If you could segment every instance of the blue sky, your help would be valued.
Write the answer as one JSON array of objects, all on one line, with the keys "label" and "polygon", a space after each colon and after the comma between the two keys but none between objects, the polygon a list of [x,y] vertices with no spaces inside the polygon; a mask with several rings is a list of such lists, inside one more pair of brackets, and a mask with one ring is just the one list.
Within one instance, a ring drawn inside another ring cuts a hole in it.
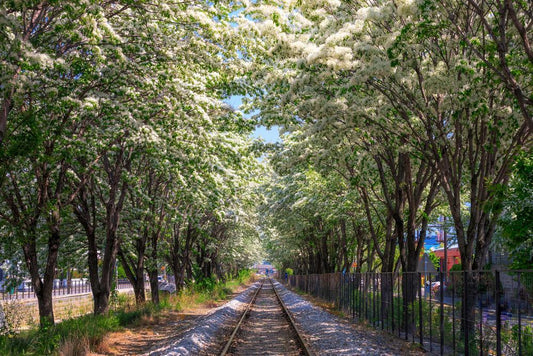
[{"label": "blue sky", "polygon": [[[262,138],[265,142],[269,143],[280,142],[279,132],[277,127],[275,125],[272,129],[268,129],[263,126],[257,126],[251,137],[258,138]],[[241,104],[242,96],[233,96],[226,101],[227,103],[237,110]],[[245,114],[245,117],[250,116]]]}]

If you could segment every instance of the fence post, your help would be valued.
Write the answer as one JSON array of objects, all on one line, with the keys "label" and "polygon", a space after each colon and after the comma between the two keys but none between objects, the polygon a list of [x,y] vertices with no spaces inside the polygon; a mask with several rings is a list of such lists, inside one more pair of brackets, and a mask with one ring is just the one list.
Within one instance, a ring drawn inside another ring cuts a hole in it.
[{"label": "fence post", "polygon": [[419,337],[420,345],[423,346],[423,323],[422,302],[422,294],[420,289],[422,286],[422,276],[420,272],[418,272],[418,281],[419,279],[418,287],[418,291],[419,301],[418,305],[419,313]]},{"label": "fence post", "polygon": [[397,321],[398,327],[398,338],[401,338],[401,309],[403,302],[399,302],[402,297],[401,286],[402,282],[401,281],[401,276],[402,276],[399,272],[398,274],[397,282],[397,286],[398,302],[396,303],[398,306],[398,323]]},{"label": "fence post", "polygon": [[456,289],[455,291],[456,280],[455,275],[456,277],[456,273],[450,275],[450,279],[452,279],[452,336],[453,352],[455,356],[456,348],[456,340],[455,321],[455,295]]},{"label": "fence post", "polygon": [[376,310],[376,292],[377,286],[376,277],[376,273],[374,272],[372,272],[372,297],[373,313],[372,311],[373,317],[373,321],[372,325],[375,327],[377,319]]},{"label": "fence post", "polygon": [[497,269],[495,272],[496,296],[495,295],[496,306],[496,338],[497,342],[496,349],[497,356],[501,356],[501,312],[500,279],[499,271]]},{"label": "fence post", "polygon": [[440,355],[443,355],[444,349],[444,290],[443,275],[442,271],[439,272],[440,288],[440,340]]},{"label": "fence post", "polygon": [[368,276],[369,278],[368,272],[365,272],[365,277],[364,281],[363,292],[365,296],[365,318],[367,322],[369,318],[368,313],[369,315],[369,308],[368,310],[370,303],[369,305],[368,292]]},{"label": "fence post", "polygon": [[523,355],[522,354],[521,335],[522,323],[521,318],[521,314],[522,300],[520,295],[521,287],[521,272],[518,272],[518,287],[517,291],[518,295],[518,352],[519,356]]},{"label": "fence post", "polygon": [[354,286],[355,274],[353,273],[351,274],[350,283],[350,289],[351,303],[352,319],[355,320],[355,297]]},{"label": "fence post", "polygon": [[463,302],[462,311],[462,319],[464,331],[464,352],[465,356],[469,356],[470,351],[469,336],[469,329],[467,325],[468,323],[466,312],[468,309],[467,310],[468,299],[466,296],[466,291],[469,286],[467,284],[467,278],[466,271],[463,271],[463,285],[462,298]]},{"label": "fence post", "polygon": [[[479,327],[479,339],[480,337],[479,345],[480,355],[484,354],[483,353],[483,316],[482,303],[482,299],[479,292],[478,293],[478,305],[480,318]],[[478,277],[481,278],[481,277],[482,276]]]},{"label": "fence post", "polygon": [[404,310],[404,325],[405,339],[407,342],[408,338],[409,327],[408,324],[408,311],[409,307],[405,298],[406,293],[409,293],[409,295],[412,295],[413,291],[409,290],[408,291],[404,291],[405,286],[406,286],[410,289],[412,288],[411,277],[410,272],[404,273],[406,272],[404,272],[401,279],[402,286],[402,299],[404,299],[402,303]]},{"label": "fence post", "polygon": [[342,279],[343,275],[342,272],[338,272],[338,284],[339,288],[336,288],[338,292],[337,294],[338,296],[338,310],[342,310],[343,298],[343,288],[342,284],[343,280]]}]

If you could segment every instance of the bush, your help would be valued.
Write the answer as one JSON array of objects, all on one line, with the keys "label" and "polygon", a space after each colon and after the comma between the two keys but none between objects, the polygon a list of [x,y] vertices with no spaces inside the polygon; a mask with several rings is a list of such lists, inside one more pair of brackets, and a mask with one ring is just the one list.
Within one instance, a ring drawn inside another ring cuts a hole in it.
[{"label": "bush", "polygon": [[195,285],[195,290],[199,292],[203,292],[208,291],[206,292],[212,291],[214,290],[217,284],[216,278],[212,276],[210,277],[205,277],[199,280],[198,281]]},{"label": "bush", "polygon": [[23,320],[25,316],[23,312],[20,312],[24,309],[19,301],[15,300],[8,300],[0,304],[0,335],[12,335],[21,327]]},{"label": "bush", "polygon": [[250,269],[243,269],[238,272],[238,275],[237,280],[240,282],[238,283],[242,283],[246,282],[251,278],[252,272]]}]

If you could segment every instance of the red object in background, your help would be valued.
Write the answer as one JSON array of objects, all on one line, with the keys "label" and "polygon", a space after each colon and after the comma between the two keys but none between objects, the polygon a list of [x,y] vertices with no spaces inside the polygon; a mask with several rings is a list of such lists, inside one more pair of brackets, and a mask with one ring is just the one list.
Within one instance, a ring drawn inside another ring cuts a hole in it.
[{"label": "red object in background", "polygon": [[[449,271],[453,265],[462,263],[461,262],[459,248],[457,247],[449,247],[447,250],[447,264],[446,262],[447,271]],[[444,264],[444,248],[440,248],[442,249],[437,249],[433,251],[435,255],[439,258],[440,262],[440,265],[443,266]]]}]

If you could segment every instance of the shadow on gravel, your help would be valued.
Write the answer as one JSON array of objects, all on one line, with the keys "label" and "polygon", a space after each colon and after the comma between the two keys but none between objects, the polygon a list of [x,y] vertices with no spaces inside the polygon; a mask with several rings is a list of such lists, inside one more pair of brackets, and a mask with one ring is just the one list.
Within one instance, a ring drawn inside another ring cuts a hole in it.
[{"label": "shadow on gravel", "polygon": [[166,355],[196,355],[205,353],[205,349],[211,345],[217,343],[217,339],[226,327],[230,327],[235,322],[250,299],[252,294],[259,287],[259,282],[258,281],[229,302],[215,309],[207,315],[200,317],[194,325],[186,331],[177,339],[166,340],[161,344],[154,347],[148,354],[153,356]]},{"label": "shadow on gravel", "polygon": [[315,306],[298,295],[288,290],[278,282],[274,282],[280,296],[293,316],[300,329],[304,334],[312,349],[320,355],[422,355],[420,351],[410,350],[408,344],[389,335],[385,335],[375,330],[364,330],[342,320],[319,307]]}]

